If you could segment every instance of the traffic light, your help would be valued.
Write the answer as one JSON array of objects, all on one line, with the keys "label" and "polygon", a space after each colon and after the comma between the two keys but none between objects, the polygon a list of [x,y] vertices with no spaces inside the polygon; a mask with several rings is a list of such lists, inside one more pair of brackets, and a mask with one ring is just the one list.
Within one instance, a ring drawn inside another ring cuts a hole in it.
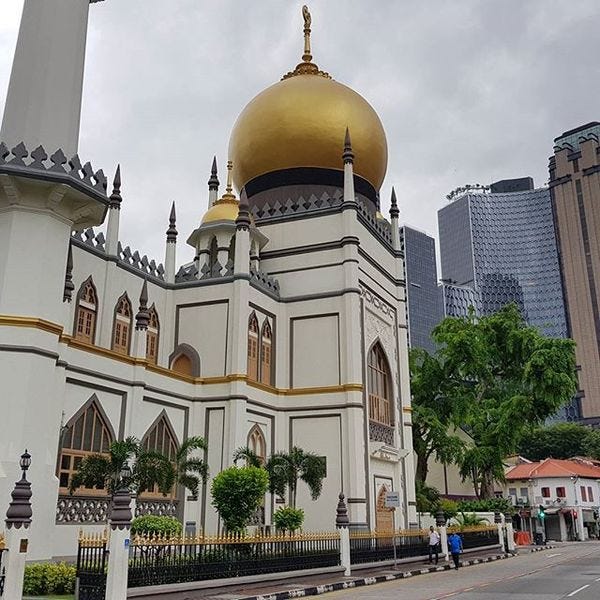
[{"label": "traffic light", "polygon": [[545,518],[545,510],[543,506],[544,505],[539,505],[538,514],[538,518],[543,521]]}]

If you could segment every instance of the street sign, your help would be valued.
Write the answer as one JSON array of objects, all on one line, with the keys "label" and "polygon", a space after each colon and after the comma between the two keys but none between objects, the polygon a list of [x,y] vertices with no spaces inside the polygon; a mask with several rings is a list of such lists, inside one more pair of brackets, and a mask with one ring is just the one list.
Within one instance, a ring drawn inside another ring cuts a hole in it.
[{"label": "street sign", "polygon": [[385,508],[400,508],[401,504],[400,499],[400,493],[395,491],[390,492],[386,492],[385,498],[385,502],[384,504]]}]

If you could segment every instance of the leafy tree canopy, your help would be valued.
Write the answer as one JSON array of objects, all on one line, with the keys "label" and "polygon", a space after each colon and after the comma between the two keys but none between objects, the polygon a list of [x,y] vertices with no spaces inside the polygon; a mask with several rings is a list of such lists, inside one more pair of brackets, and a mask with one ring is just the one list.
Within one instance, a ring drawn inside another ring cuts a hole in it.
[{"label": "leafy tree canopy", "polygon": [[518,453],[531,461],[539,461],[547,458],[568,459],[577,456],[588,456],[592,438],[596,437],[594,431],[584,426],[572,423],[559,423],[546,427],[540,427],[534,428],[524,434],[519,444]]}]

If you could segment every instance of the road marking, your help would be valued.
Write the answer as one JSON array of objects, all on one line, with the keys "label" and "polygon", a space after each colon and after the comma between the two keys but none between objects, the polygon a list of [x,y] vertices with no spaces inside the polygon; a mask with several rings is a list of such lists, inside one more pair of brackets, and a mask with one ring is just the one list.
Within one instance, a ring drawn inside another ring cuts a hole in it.
[{"label": "road marking", "polygon": [[600,581],[600,577],[594,580],[596,582]]},{"label": "road marking", "polygon": [[579,592],[589,587],[589,584],[587,584],[575,590],[567,595],[567,597],[571,597],[576,595]]},{"label": "road marking", "polygon": [[560,556],[563,554],[561,553],[557,553],[553,554],[547,555],[547,558],[551,558],[555,557]]}]

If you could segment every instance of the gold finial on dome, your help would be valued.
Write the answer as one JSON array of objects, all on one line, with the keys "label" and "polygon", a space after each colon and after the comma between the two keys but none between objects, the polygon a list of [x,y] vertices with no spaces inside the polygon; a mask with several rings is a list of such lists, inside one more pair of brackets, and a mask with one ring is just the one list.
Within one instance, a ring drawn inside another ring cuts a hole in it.
[{"label": "gold finial on dome", "polygon": [[235,197],[232,192],[233,192],[232,176],[233,164],[231,160],[228,160],[227,165],[227,176],[226,193],[223,197],[228,196]]},{"label": "gold finial on dome", "polygon": [[297,75],[318,75],[330,79],[332,78],[327,72],[321,71],[317,65],[312,62],[311,43],[311,38],[310,40],[312,19],[311,14],[307,6],[303,5],[302,10],[302,14],[304,22],[304,52],[302,56],[302,62],[297,65],[294,71],[289,72],[282,77],[282,80],[284,80]]}]

